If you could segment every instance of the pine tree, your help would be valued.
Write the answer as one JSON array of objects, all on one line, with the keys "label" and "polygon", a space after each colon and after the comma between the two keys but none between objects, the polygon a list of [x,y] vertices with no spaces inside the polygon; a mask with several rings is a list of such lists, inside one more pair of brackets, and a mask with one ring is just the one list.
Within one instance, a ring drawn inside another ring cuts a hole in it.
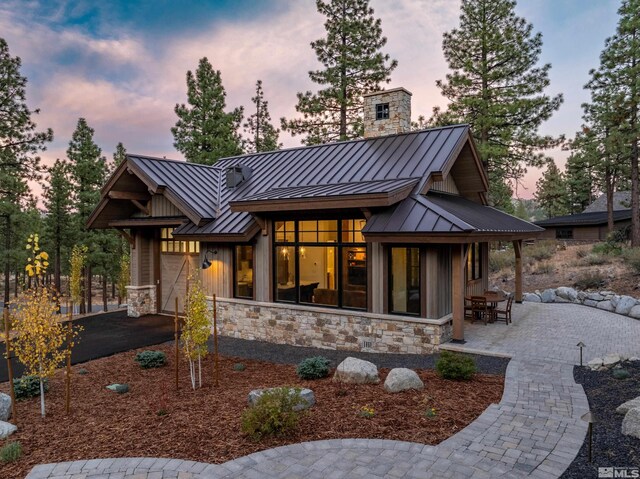
[{"label": "pine tree", "polygon": [[122,142],[119,142],[116,147],[116,149],[114,153],[113,152],[114,169],[118,167],[126,158],[127,151],[124,146]]},{"label": "pine tree", "polygon": [[563,173],[557,167],[553,161],[550,161],[546,170],[541,177],[536,183],[536,189],[535,198],[539,204],[545,211],[548,217],[552,217],[564,215],[568,213],[566,182]]},{"label": "pine tree", "polygon": [[67,262],[66,256],[63,262],[62,255],[67,253],[72,244],[72,220],[71,211],[72,203],[71,199],[72,189],[69,164],[58,159],[53,166],[48,169],[48,181],[43,187],[44,204],[47,214],[45,219],[46,237],[49,241],[53,252],[54,285],[57,292],[61,292],[61,272],[62,264]]},{"label": "pine tree", "polygon": [[529,221],[530,219],[524,203],[521,199],[518,199],[516,203],[514,214],[516,217]]},{"label": "pine tree", "polygon": [[245,151],[248,153],[254,153],[268,151],[273,151],[281,148],[282,144],[278,142],[280,130],[276,129],[271,123],[271,117],[268,110],[268,103],[264,98],[264,92],[262,86],[262,80],[256,81],[256,95],[251,99],[255,107],[255,112],[249,116],[243,126],[248,137],[245,141]]},{"label": "pine tree", "polygon": [[17,244],[13,229],[13,222],[20,209],[29,198],[29,189],[27,184],[28,180],[37,180],[41,171],[39,153],[47,148],[45,144],[53,140],[53,130],[38,131],[31,117],[39,113],[39,110],[30,110],[26,102],[26,77],[20,75],[21,59],[10,54],[7,42],[0,37],[0,215],[3,219],[2,230],[4,237],[3,259],[4,265],[4,301],[6,305],[10,296],[9,284],[11,264],[11,252]]},{"label": "pine tree", "polygon": [[550,64],[538,66],[542,43],[541,33],[533,34],[533,26],[524,19],[516,16],[514,10],[516,2],[512,0],[463,0],[459,27],[445,34],[443,41],[444,54],[451,70],[444,81],[436,82],[444,96],[451,102],[445,114],[447,121],[467,122],[471,125],[481,158],[487,169],[490,182],[490,197],[493,204],[507,210],[511,209],[512,184],[522,178],[528,166],[541,167],[546,160],[540,151],[557,145],[560,140],[538,134],[539,126],[558,109],[563,100],[561,95],[550,97],[543,93],[549,85]]},{"label": "pine tree", "polygon": [[568,157],[565,169],[565,178],[567,190],[569,213],[574,214],[581,213],[594,199],[594,177],[593,168],[591,164],[590,157],[579,152],[575,151]]},{"label": "pine tree", "polygon": [[170,129],[174,137],[174,147],[184,155],[187,161],[191,162],[211,165],[221,158],[242,154],[242,141],[238,131],[243,115],[242,107],[237,108],[230,112],[225,112],[226,104],[226,93],[222,83],[220,70],[214,70],[209,60],[205,57],[200,60],[195,76],[191,71],[187,71],[187,99],[189,106],[184,104],[176,105],[174,110],[178,118],[176,125]]},{"label": "pine tree", "polygon": [[597,100],[597,95],[608,99],[612,114],[603,121],[609,132],[622,138],[622,143],[628,146],[627,164],[629,165],[631,180],[631,214],[632,218],[631,237],[631,246],[636,247],[640,246],[640,174],[638,162],[640,144],[640,86],[637,81],[640,76],[640,0],[623,0],[618,12],[620,18],[614,35],[606,40],[604,49],[601,54],[599,68],[591,72],[592,78],[588,85],[592,92],[592,102],[596,94],[596,104],[604,102]]},{"label": "pine tree", "polygon": [[[89,126],[84,118],[80,118],[67,150],[67,156],[70,162],[71,176],[74,188],[74,208],[76,212],[76,227],[78,232],[82,232],[82,244],[89,247],[89,258],[85,273],[87,305],[87,311],[91,313],[91,267],[95,260],[95,255],[98,250],[96,244],[99,237],[109,233],[88,230],[86,225],[88,218],[100,199],[100,190],[105,181],[107,172],[106,158],[102,156],[102,151],[94,141],[94,130]],[[80,310],[84,313],[84,303],[80,303]]]},{"label": "pine tree", "polygon": [[397,66],[397,60],[390,60],[390,56],[381,52],[387,41],[382,35],[381,20],[374,17],[374,11],[369,5],[369,0],[332,0],[328,1],[316,0],[317,11],[326,17],[325,25],[326,37],[312,42],[311,45],[324,69],[309,72],[310,79],[315,83],[326,87],[315,93],[309,91],[297,94],[298,102],[295,109],[302,114],[302,118],[294,119],[281,119],[282,129],[290,132],[293,136],[306,135],[302,142],[309,145],[356,138],[363,134],[363,94],[380,89],[380,84],[389,82],[391,73]]}]

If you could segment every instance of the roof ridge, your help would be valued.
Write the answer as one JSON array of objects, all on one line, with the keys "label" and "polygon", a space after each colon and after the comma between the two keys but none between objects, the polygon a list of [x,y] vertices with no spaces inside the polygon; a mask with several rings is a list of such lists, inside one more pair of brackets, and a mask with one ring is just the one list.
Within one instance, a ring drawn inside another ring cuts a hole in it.
[{"label": "roof ridge", "polygon": [[182,165],[200,167],[208,169],[217,170],[222,170],[223,168],[213,165],[209,165],[191,162],[185,160],[181,160],[166,158],[161,158],[147,155],[131,154],[128,153],[126,156],[133,159],[137,158],[155,161],[175,163]]}]

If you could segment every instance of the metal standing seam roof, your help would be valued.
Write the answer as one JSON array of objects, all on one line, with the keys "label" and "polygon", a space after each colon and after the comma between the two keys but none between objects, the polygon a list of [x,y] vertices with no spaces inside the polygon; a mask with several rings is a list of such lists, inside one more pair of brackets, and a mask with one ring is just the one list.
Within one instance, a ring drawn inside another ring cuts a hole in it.
[{"label": "metal standing seam roof", "polygon": [[485,233],[537,233],[544,230],[528,222],[512,216],[491,207],[482,205],[455,195],[440,193],[429,193],[408,198],[399,204],[381,213],[372,216],[363,229],[364,235],[371,234],[417,233],[429,234],[434,233],[478,232]]},{"label": "metal standing seam roof", "polygon": [[[597,211],[595,212],[574,214],[555,217],[535,222],[536,225],[544,227],[579,226],[589,226],[606,224],[608,221],[607,211]],[[613,211],[613,216],[614,222],[619,221],[630,220],[632,217],[630,209]]]}]

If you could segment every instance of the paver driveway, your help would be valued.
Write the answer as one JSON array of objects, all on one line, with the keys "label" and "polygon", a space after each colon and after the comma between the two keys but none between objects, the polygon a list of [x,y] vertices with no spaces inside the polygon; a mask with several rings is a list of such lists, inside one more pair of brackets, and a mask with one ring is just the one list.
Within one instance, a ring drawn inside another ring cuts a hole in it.
[{"label": "paver driveway", "polygon": [[172,459],[135,458],[82,461],[38,466],[29,474],[28,479],[62,478],[145,479],[177,478],[190,479],[217,478],[374,478],[381,477],[404,478],[520,478],[557,478],[573,460],[584,439],[586,425],[580,418],[589,408],[582,387],[573,381],[572,367],[579,359],[576,345],[580,340],[587,344],[585,359],[612,352],[640,356],[640,322],[624,317],[581,306],[526,303],[514,306],[514,324],[466,325],[467,344],[446,346],[454,349],[504,354],[512,357],[506,372],[505,391],[500,404],[490,406],[475,422],[436,447],[395,441],[349,439],[311,442],[267,450],[220,465],[212,465]]}]

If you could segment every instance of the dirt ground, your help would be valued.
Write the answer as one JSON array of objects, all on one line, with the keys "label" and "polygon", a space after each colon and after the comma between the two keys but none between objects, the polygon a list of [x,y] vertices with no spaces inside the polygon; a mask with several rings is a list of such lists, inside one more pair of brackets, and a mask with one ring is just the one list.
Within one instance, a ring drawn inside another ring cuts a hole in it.
[{"label": "dirt ground", "polygon": [[[623,258],[612,256],[604,256],[605,263],[596,265],[589,264],[587,257],[593,248],[593,244],[568,245],[565,247],[559,243],[553,258],[530,265],[526,265],[523,269],[523,288],[525,292],[542,291],[548,288],[556,288],[562,286],[574,287],[579,280],[587,275],[598,274],[603,278],[604,282],[602,287],[591,289],[608,290],[621,294],[640,297],[640,276],[635,275],[625,264]],[[515,277],[513,268],[508,267],[496,272],[490,273],[490,286],[497,287],[507,291],[515,291]]]},{"label": "dirt ground", "polygon": [[[207,357],[203,371],[205,383],[202,389],[191,391],[186,360],[180,362],[180,391],[175,391],[173,362],[164,368],[143,370],[134,361],[135,352],[128,352],[74,366],[72,414],[68,417],[64,414],[63,374],[60,370],[51,381],[51,388],[46,397],[48,411],[46,419],[40,419],[38,397],[18,403],[18,432],[0,443],[0,447],[9,441],[21,441],[23,457],[15,463],[0,465],[0,478],[22,478],[35,464],[94,458],[125,457],[172,457],[212,463],[219,463],[264,449],[297,442],[335,438],[381,438],[437,444],[466,426],[491,404],[499,402],[503,391],[503,376],[479,375],[469,382],[442,381],[432,370],[417,370],[425,385],[425,390],[390,394],[385,392],[382,385],[343,385],[330,380],[302,381],[297,378],[294,366],[224,357],[220,361],[221,380],[219,388],[212,387],[213,361]],[[309,387],[315,392],[317,404],[303,415],[296,431],[290,435],[254,441],[243,434],[240,427],[240,416],[247,406],[247,395],[251,389],[284,385]],[[131,392],[122,395],[106,390],[105,386],[114,382],[127,383]],[[359,415],[363,406],[373,407],[375,414],[370,420]],[[171,358],[172,347],[167,344],[154,348],[165,351]],[[235,371],[233,365],[243,361],[246,371]],[[425,412],[432,407],[436,409],[436,417],[426,417]],[[390,370],[380,369],[382,381]],[[8,384],[0,384],[0,390],[7,392]],[[77,374],[80,369],[88,371],[83,375]]]}]

